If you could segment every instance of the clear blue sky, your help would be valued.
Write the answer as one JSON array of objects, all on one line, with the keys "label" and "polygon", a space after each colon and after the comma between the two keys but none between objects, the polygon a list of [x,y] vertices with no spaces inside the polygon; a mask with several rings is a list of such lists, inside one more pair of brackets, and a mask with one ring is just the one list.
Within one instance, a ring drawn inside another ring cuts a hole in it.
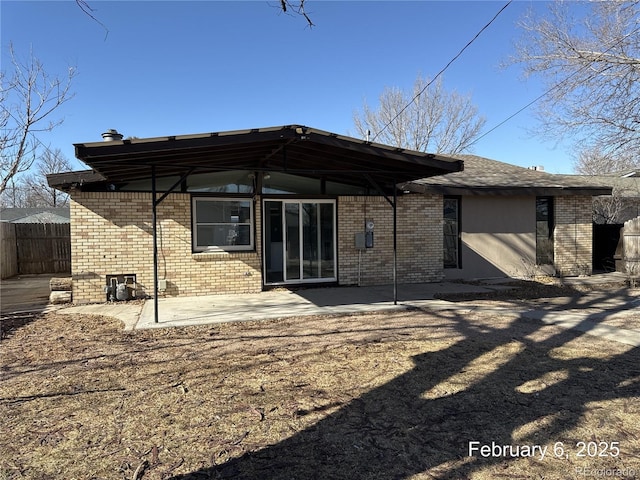
[{"label": "clear blue sky", "polygon": [[[417,75],[434,76],[503,7],[505,1],[307,1],[307,9],[316,26],[310,30],[303,18],[281,14],[278,1],[87,1],[109,32],[82,12],[74,1],[1,1],[2,67],[6,68],[9,41],[21,57],[27,57],[30,47],[49,72],[64,75],[70,65],[78,68],[73,87],[76,96],[58,111],[65,123],[40,139],[74,161],[73,143],[100,141],[102,132],[113,127],[126,136],[149,137],[220,131],[300,123],[341,134],[355,134],[352,115],[367,101],[372,107],[386,85],[410,89]],[[444,88],[472,95],[480,113],[487,118],[486,131],[498,124],[542,93],[541,83],[533,80],[523,81],[519,67],[500,68],[521,33],[515,24],[528,8],[545,9],[545,2],[520,0],[511,4],[444,74]],[[561,146],[530,136],[526,129],[534,125],[533,111],[528,109],[478,142],[472,153],[521,166],[543,165],[551,173],[571,173],[571,154]],[[84,168],[77,160],[74,167]]]}]

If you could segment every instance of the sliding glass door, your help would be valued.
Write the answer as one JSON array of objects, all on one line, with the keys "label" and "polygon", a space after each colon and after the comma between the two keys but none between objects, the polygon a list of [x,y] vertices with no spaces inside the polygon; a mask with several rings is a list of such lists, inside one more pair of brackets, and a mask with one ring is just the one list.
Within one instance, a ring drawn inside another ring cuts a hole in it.
[{"label": "sliding glass door", "polygon": [[264,268],[266,284],[291,283],[299,283],[319,281],[336,281],[336,225],[335,200],[265,200],[264,205]]}]

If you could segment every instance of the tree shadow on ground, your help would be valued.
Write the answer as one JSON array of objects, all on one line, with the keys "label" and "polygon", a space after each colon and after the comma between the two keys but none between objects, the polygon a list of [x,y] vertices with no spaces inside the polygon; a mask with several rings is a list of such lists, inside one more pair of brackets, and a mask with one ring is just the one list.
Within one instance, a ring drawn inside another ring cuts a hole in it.
[{"label": "tree shadow on ground", "polygon": [[25,312],[21,312],[9,313],[0,315],[0,339],[4,339],[10,337],[16,331],[24,326],[33,322],[41,316],[41,311],[29,311]]},{"label": "tree shadow on ground", "polygon": [[[571,298],[575,300],[594,292],[604,293],[608,296],[620,294],[626,296],[628,289],[625,283],[618,281],[608,284],[602,284],[591,287],[584,285],[578,288],[569,284],[556,283],[547,284],[532,280],[514,280],[504,283],[498,283],[494,286],[499,288],[490,291],[454,292],[437,293],[435,297],[439,299],[454,302],[460,302],[476,300],[508,300],[512,301],[557,298]],[[476,282],[460,282],[465,284],[493,287],[485,282],[478,281]]]},{"label": "tree shadow on ground", "polygon": [[[640,348],[630,348],[618,355],[563,355],[564,347],[581,341],[581,333],[549,327],[523,317],[501,326],[478,325],[461,314],[451,314],[463,339],[442,350],[425,352],[413,357],[414,367],[405,373],[353,400],[312,426],[270,446],[246,453],[223,464],[172,477],[176,480],[213,478],[263,479],[401,479],[416,476],[420,478],[466,478],[483,468],[500,468],[502,476],[513,478],[532,478],[534,472],[524,473],[510,456],[483,456],[477,451],[470,452],[470,442],[515,446],[535,445],[548,447],[545,459],[538,457],[530,460],[542,470],[554,462],[563,462],[566,479],[576,476],[574,470],[584,464],[577,456],[577,441],[588,441],[597,437],[575,438],[573,431],[585,415],[600,415],[600,422],[624,424],[615,411],[593,411],[591,402],[628,398],[625,408],[640,394]],[[621,456],[597,458],[596,467],[621,468],[638,459],[624,437],[600,439],[620,442]],[[560,441],[568,458],[556,458],[552,447]],[[298,411],[299,416],[310,412]]]}]

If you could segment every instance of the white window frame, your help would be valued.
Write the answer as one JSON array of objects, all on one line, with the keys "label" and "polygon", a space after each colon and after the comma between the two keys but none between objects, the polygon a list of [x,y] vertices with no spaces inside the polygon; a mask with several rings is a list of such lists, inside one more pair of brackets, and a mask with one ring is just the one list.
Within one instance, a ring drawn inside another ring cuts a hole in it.
[{"label": "white window frame", "polygon": [[[255,247],[254,216],[255,212],[254,202],[252,198],[238,197],[222,197],[194,196],[192,199],[192,247],[194,252],[214,252],[237,251],[253,251]],[[197,204],[203,202],[245,202],[249,204],[250,212],[250,217],[248,221],[244,222],[211,222],[197,222]],[[250,229],[249,236],[250,240],[248,245],[215,245],[203,246],[198,244],[198,225],[228,225],[230,226],[235,225],[249,225]]]},{"label": "white window frame", "polygon": [[[313,283],[321,283],[336,282],[338,274],[338,233],[337,229],[338,221],[338,208],[336,199],[320,199],[312,197],[308,197],[295,199],[277,198],[265,197],[262,202],[262,212],[267,212],[266,203],[271,201],[276,202],[281,202],[282,213],[284,221],[285,209],[286,204],[297,204],[301,208],[303,203],[324,204],[331,204],[333,207],[333,223],[332,227],[333,241],[333,277],[318,277],[304,278],[302,251],[300,252],[301,256],[301,260],[299,270],[299,278],[291,279],[287,278],[286,266],[283,262],[283,280],[268,282],[267,277],[268,272],[267,265],[267,238],[264,233],[266,226],[266,217],[263,213],[262,226],[263,231],[262,240],[263,256],[262,254],[263,270],[263,278],[266,285],[298,284]],[[282,236],[283,241],[282,250],[282,259],[286,258],[287,254],[285,225],[281,223],[283,231]],[[303,224],[300,222],[298,227],[299,237],[302,241],[303,235]],[[318,235],[320,235],[320,230],[318,227]]]}]

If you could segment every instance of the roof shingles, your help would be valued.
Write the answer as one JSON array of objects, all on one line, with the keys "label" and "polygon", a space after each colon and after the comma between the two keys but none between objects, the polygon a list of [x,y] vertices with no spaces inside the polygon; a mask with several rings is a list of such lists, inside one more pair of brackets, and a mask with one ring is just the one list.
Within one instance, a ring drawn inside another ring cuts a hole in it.
[{"label": "roof shingles", "polygon": [[605,184],[601,183],[590,182],[583,178],[557,175],[543,171],[530,169],[509,164],[473,155],[458,155],[454,157],[464,161],[464,170],[443,175],[421,179],[404,185],[405,189],[411,191],[434,192],[446,194],[477,194],[499,194],[508,195],[519,194],[554,195],[578,194],[601,195],[608,194],[609,187]]}]

